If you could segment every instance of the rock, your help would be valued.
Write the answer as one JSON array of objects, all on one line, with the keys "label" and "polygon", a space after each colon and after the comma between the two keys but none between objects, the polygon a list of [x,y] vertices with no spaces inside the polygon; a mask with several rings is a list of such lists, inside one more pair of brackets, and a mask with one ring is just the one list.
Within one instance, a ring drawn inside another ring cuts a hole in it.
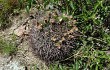
[{"label": "rock", "polygon": [[25,70],[25,66],[22,66],[19,61],[15,59],[11,60],[11,57],[6,57],[0,56],[0,70]]}]

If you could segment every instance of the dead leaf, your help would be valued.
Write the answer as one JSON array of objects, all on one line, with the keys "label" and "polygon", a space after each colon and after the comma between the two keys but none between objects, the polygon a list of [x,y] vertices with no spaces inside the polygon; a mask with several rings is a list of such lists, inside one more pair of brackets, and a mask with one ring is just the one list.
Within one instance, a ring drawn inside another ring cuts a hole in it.
[{"label": "dead leaf", "polygon": [[55,23],[55,19],[50,19],[50,23],[54,24]]},{"label": "dead leaf", "polygon": [[61,43],[66,39],[64,38],[63,36],[61,40],[58,41]]},{"label": "dead leaf", "polygon": [[56,41],[56,38],[54,37],[51,38],[52,41]]},{"label": "dead leaf", "polygon": [[42,29],[42,24],[41,24],[37,22],[36,24],[36,28],[41,29]]},{"label": "dead leaf", "polygon": [[78,29],[75,25],[73,28],[65,33],[64,32],[64,36],[70,35],[69,34],[74,32],[79,30]]},{"label": "dead leaf", "polygon": [[22,26],[21,26],[17,28],[14,32],[14,34],[18,36],[22,36],[26,30],[25,29],[26,25]]},{"label": "dead leaf", "polygon": [[45,32],[46,36],[48,33],[49,32]]},{"label": "dead leaf", "polygon": [[59,42],[54,44],[56,45],[54,46],[57,46],[58,50],[59,48],[60,50],[61,46]]},{"label": "dead leaf", "polygon": [[74,38],[74,36],[73,35],[69,35],[68,38],[69,39]]}]

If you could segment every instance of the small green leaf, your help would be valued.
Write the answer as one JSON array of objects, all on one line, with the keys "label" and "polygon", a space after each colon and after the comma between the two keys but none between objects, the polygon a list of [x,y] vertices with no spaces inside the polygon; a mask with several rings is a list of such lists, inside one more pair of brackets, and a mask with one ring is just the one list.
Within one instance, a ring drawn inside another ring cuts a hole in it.
[{"label": "small green leaf", "polygon": [[26,8],[26,9],[27,12],[28,14],[30,9],[28,5]]}]

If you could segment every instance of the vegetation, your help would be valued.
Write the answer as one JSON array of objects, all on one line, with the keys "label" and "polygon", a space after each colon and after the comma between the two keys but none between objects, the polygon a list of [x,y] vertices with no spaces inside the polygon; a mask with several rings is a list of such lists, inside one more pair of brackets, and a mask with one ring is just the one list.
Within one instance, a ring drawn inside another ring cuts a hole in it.
[{"label": "vegetation", "polygon": [[14,43],[11,42],[13,41],[9,41],[4,39],[0,37],[0,53],[7,54],[5,55],[10,55],[14,54],[17,49]]},{"label": "vegetation", "polygon": [[[73,56],[72,56],[66,60],[72,59],[73,60],[73,64],[70,65],[73,67],[69,69],[80,70],[104,70],[109,64],[110,66],[110,56],[105,53],[105,51],[108,51],[110,46],[110,33],[109,29],[110,29],[108,25],[110,23],[105,22],[107,19],[110,14],[110,2],[106,0],[98,0],[94,1],[90,0],[65,0],[67,1],[61,0],[44,0],[44,6],[51,5],[49,6],[53,6],[57,8],[63,13],[70,15],[72,15],[75,20],[76,18],[77,23],[76,24],[79,29],[81,36],[79,37],[79,41],[78,41],[76,49],[74,49]],[[60,70],[69,70],[64,67],[60,65],[57,66],[59,67],[55,66],[56,69],[56,67]],[[109,69],[109,68],[110,67],[106,68]]]},{"label": "vegetation", "polygon": [[9,4],[4,0],[0,0],[0,29],[2,29],[8,25],[9,24],[6,24],[8,20],[6,20],[8,17],[8,12],[7,12],[10,8]]},{"label": "vegetation", "polygon": [[[77,21],[75,25],[77,26],[81,35],[78,40],[77,43],[77,45],[75,49],[73,49],[74,51],[72,56],[64,60],[64,61],[69,60],[71,60],[71,64],[65,65],[61,64],[57,64],[53,66],[50,66],[50,69],[53,70],[105,70],[105,69],[109,70],[110,68],[110,55],[106,54],[106,51],[110,51],[110,26],[108,22],[110,18],[110,1],[108,0],[73,0],[44,0],[41,6],[44,8],[46,8],[48,5],[52,11],[52,7],[56,8],[66,15],[70,15]],[[7,25],[8,24],[3,23],[7,17],[7,12],[10,8],[11,7],[9,3],[8,3],[4,0],[0,0],[0,27],[3,27]],[[15,51],[15,47],[11,44],[10,43],[6,43],[4,40],[0,39],[0,48],[4,48],[3,52],[11,52]],[[29,10],[34,2],[40,3],[39,2],[35,0],[26,0],[26,9],[28,13],[29,11]],[[22,5],[22,0],[19,0],[20,5]],[[4,6],[3,8],[1,7]]]},{"label": "vegetation", "polygon": [[[23,8],[23,7],[25,3],[24,0],[0,0],[0,30],[3,30],[10,26],[11,26],[11,21],[10,23],[9,17],[10,15],[8,14],[14,13],[12,12],[16,9],[20,11],[19,9]],[[24,3],[24,4],[21,5],[20,3]]]}]

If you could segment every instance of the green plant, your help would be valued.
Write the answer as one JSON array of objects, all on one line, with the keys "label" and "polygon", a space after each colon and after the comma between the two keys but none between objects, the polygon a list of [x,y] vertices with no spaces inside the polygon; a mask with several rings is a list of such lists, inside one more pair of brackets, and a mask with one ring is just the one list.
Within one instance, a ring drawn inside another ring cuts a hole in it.
[{"label": "green plant", "polygon": [[13,10],[20,7],[20,3],[19,5],[18,0],[0,0],[0,30],[4,29],[12,25],[11,24],[11,23],[9,19],[10,13],[13,13]]},{"label": "green plant", "polygon": [[[72,56],[74,61],[73,65],[75,69],[74,70],[84,69],[85,70],[89,69],[90,70],[97,70],[104,69],[105,66],[106,68],[106,64],[110,64],[110,57],[103,51],[105,51],[109,50],[110,44],[110,33],[109,29],[107,32],[107,29],[109,28],[105,27],[105,23],[104,21],[110,14],[110,2],[107,0],[94,0],[96,1],[90,0],[59,0],[44,0],[44,7],[49,6],[47,5],[54,6],[58,9],[63,13],[70,15],[72,15],[74,19],[76,19],[77,23],[76,21],[77,28],[78,27],[81,34],[81,37],[79,37],[79,42],[78,40],[77,46],[73,53],[78,52]],[[81,50],[78,50],[78,48],[80,49],[81,47]],[[60,70],[62,70],[61,68]]]},{"label": "green plant", "polygon": [[85,69],[84,70],[90,69],[88,70],[101,70],[99,69],[104,70],[105,66],[106,68],[107,66],[110,62],[110,55],[108,55],[103,51],[94,49],[94,46],[91,45],[87,45],[87,44],[86,40],[84,43],[86,43],[78,49],[76,53],[74,53],[74,59],[73,59],[75,63],[74,62],[74,66],[76,69],[75,70],[83,69],[81,70]]},{"label": "green plant", "polygon": [[22,6],[24,5],[26,9],[27,13],[29,13],[29,11],[32,6],[32,4],[36,3],[36,0],[18,0],[18,1],[21,7]]},{"label": "green plant", "polygon": [[39,69],[36,64],[34,64],[30,66],[30,70],[39,70]]},{"label": "green plant", "polygon": [[17,3],[16,4],[17,0],[9,0],[11,1],[5,0],[0,0],[0,30],[3,29],[4,29],[10,26],[11,24],[9,19],[7,18],[9,18],[9,14],[12,13],[13,8],[17,7],[15,6]]},{"label": "green plant", "polygon": [[17,49],[14,43],[11,42],[13,41],[8,41],[1,38],[0,39],[0,53],[1,53],[9,55],[14,54]]},{"label": "green plant", "polygon": [[[110,65],[110,55],[106,54],[105,51],[108,51],[110,46],[110,28],[107,27],[109,26],[105,26],[105,22],[104,22],[108,17],[110,14],[110,1],[108,0],[75,0],[44,0],[43,3],[44,8],[46,8],[48,6],[50,7],[49,11],[50,10],[52,6],[53,9],[54,7],[58,9],[61,12],[65,14],[73,16],[73,18],[77,20],[76,24],[79,29],[79,31],[81,34],[77,43],[77,46],[75,50],[74,48],[73,56],[70,56],[67,60],[71,59],[73,60],[73,64],[70,64],[70,67],[57,64],[53,67],[54,66],[50,66],[50,70],[104,70],[104,68],[110,69],[108,65]],[[28,13],[32,5],[33,1],[34,0],[28,0],[27,9]],[[107,23],[106,23],[107,25],[109,24]]]},{"label": "green plant", "polygon": [[[55,64],[54,66],[50,66],[50,70],[104,70],[106,68],[108,70],[110,69],[109,65],[110,63],[110,55],[108,55],[103,51],[97,50],[92,47],[94,46],[88,46],[90,45],[86,46],[88,45],[83,46],[85,45],[82,46],[76,51],[75,52],[73,55],[72,57],[71,55],[72,60],[71,58],[72,61],[73,59],[72,64],[67,63],[70,65]],[[67,60],[70,59],[69,57]]]},{"label": "green plant", "polygon": [[[33,5],[34,3],[34,5],[37,9],[41,9],[43,4],[42,5],[43,1],[41,0],[18,0],[18,1],[20,5],[20,6],[24,6],[24,8],[25,8],[27,13],[29,13],[29,12]],[[37,5],[36,6],[36,4],[37,4]]]},{"label": "green plant", "polygon": [[7,0],[0,0],[0,8],[1,6],[0,11],[0,29],[1,29],[5,28],[8,24],[8,19],[7,21],[8,16],[8,12],[7,12],[10,8],[9,4],[5,1]]}]

